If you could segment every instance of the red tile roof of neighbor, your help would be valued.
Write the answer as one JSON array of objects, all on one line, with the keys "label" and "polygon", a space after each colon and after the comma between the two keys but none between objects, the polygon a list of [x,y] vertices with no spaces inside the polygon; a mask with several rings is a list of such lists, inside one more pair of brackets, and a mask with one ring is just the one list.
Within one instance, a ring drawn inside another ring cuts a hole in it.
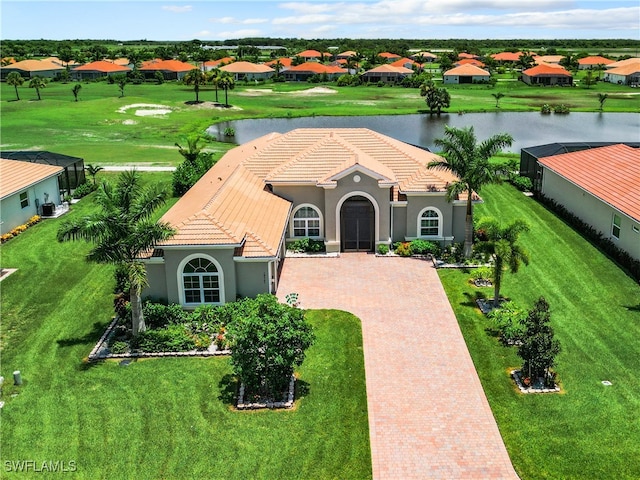
[{"label": "red tile roof of neighbor", "polygon": [[281,57],[281,58],[269,61],[264,63],[264,64],[272,67],[280,60],[280,64],[284,67],[290,67],[292,63],[292,59],[288,57]]},{"label": "red tile roof of neighbor", "polygon": [[613,63],[614,61],[610,59],[600,56],[590,56],[579,59],[578,62],[581,65],[596,65],[603,64],[605,65]]},{"label": "red tile roof of neighbor", "polygon": [[182,72],[189,71],[197,67],[193,65],[188,63],[175,60],[163,60],[157,59],[142,63],[144,64],[138,69],[144,71],[146,70],[149,71],[159,70],[157,71],[165,71]]},{"label": "red tile roof of neighbor", "polygon": [[318,74],[325,73],[347,73],[346,69],[336,66],[326,65],[316,62],[305,62],[305,63],[295,66],[288,68],[286,72],[310,72]]},{"label": "red tile roof of neighbor", "polygon": [[490,76],[489,72],[479,67],[470,64],[466,64],[451,69],[442,74],[448,76],[454,75],[463,76]]},{"label": "red tile roof of neighbor", "polygon": [[5,159],[0,159],[0,198],[3,199],[11,195],[19,192],[43,180],[61,173],[64,167],[29,162]]},{"label": "red tile roof of neighbor", "polygon": [[523,71],[522,74],[529,76],[545,75],[562,76],[573,76],[570,72],[560,66],[545,64],[541,64]]},{"label": "red tile roof of neighbor", "polygon": [[539,161],[542,165],[622,212],[640,222],[640,149],[621,144],[614,145],[540,158]]},{"label": "red tile roof of neighbor", "polygon": [[640,58],[636,57],[632,57],[624,60],[620,60],[606,65],[607,68],[617,68],[623,66],[634,64],[640,64]]},{"label": "red tile roof of neighbor", "polygon": [[249,62],[243,61],[239,61],[220,67],[220,70],[232,73],[263,73],[274,72],[274,69],[267,65],[263,64],[257,64]]},{"label": "red tile roof of neighbor", "polygon": [[414,71],[401,65],[398,66],[390,64],[385,64],[366,71],[365,73],[393,73],[405,75],[414,73]]},{"label": "red tile roof of neighbor", "polygon": [[536,56],[535,55],[534,60],[536,64],[557,64],[564,58],[566,58],[562,55],[543,55],[541,56]]},{"label": "red tile roof of neighbor", "polygon": [[407,65],[418,65],[418,63],[413,60],[409,58],[404,57],[388,64],[389,65],[397,67],[400,67],[411,68]]},{"label": "red tile roof of neighbor", "polygon": [[316,50],[306,50],[297,54],[296,56],[307,58],[320,58],[322,55],[322,53]]},{"label": "red tile roof of neighbor", "polygon": [[501,52],[499,53],[490,55],[494,60],[499,61],[506,61],[517,62],[522,55],[528,53],[526,52]]},{"label": "red tile roof of neighbor", "polygon": [[634,64],[629,64],[607,70],[605,73],[608,74],[613,74],[617,75],[626,76],[634,74],[640,72],[640,62]]},{"label": "red tile roof of neighbor", "polygon": [[75,68],[74,67],[73,71],[96,71],[106,73],[123,72],[127,72],[132,70],[129,67],[118,65],[108,61],[95,61]]},{"label": "red tile roof of neighbor", "polygon": [[464,58],[456,62],[456,65],[460,66],[470,64],[481,68],[486,66],[484,63],[476,59],[468,58]]},{"label": "red tile roof of neighbor", "polygon": [[388,52],[381,52],[383,53],[379,53],[377,56],[388,59],[396,58],[400,58],[402,56]]},{"label": "red tile roof of neighbor", "polygon": [[205,62],[204,61],[204,66],[207,67],[217,67],[223,65],[229,64],[234,62],[236,60],[232,57],[226,57],[216,60],[212,60]]},{"label": "red tile roof of neighbor", "polygon": [[2,68],[14,70],[18,69],[24,71],[34,72],[41,71],[59,70],[63,70],[66,68],[60,64],[54,62],[50,60],[24,60],[19,62],[13,63]]},{"label": "red tile roof of neighbor", "polygon": [[465,52],[462,52],[458,54],[458,58],[461,59],[476,59],[479,57],[476,55]]}]

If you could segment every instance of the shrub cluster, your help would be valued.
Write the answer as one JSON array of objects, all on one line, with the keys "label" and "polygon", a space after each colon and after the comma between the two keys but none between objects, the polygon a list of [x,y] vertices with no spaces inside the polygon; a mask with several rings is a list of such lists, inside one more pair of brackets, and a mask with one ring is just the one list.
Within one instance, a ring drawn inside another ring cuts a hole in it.
[{"label": "shrub cluster", "polygon": [[73,193],[73,198],[79,199],[97,190],[98,186],[92,183],[86,182],[77,186]]},{"label": "shrub cluster", "polygon": [[9,232],[0,236],[0,242],[4,243],[13,238],[17,236],[21,233],[25,231],[30,227],[40,222],[41,218],[39,215],[34,215],[28,220],[26,224],[23,224],[16,227]]},{"label": "shrub cluster", "polygon": [[487,316],[493,320],[501,340],[506,345],[514,345],[518,344],[522,341],[522,337],[524,333],[524,322],[527,316],[527,311],[516,304],[515,302],[510,301],[501,304],[499,308],[492,309]]},{"label": "shrub cluster", "polygon": [[627,252],[621,249],[602,233],[571,212],[565,207],[554,200],[547,197],[540,193],[536,193],[536,198],[543,204],[563,219],[568,224],[584,237],[600,249],[630,274],[636,281],[640,281],[640,261],[635,259]]},{"label": "shrub cluster", "polygon": [[172,181],[173,191],[173,195],[178,197],[183,195],[214,165],[216,161],[211,153],[207,152],[208,153],[200,153],[194,162],[189,161],[185,161],[177,167],[173,174]]},{"label": "shrub cluster", "polygon": [[316,240],[308,238],[302,238],[287,244],[287,249],[294,252],[299,253],[313,253],[324,252],[326,249],[324,242],[320,240]]}]

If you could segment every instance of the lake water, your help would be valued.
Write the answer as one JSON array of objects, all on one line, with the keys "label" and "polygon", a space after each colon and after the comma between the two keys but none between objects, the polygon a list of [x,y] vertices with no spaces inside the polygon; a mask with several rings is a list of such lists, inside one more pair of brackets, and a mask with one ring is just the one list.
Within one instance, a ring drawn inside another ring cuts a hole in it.
[{"label": "lake water", "polygon": [[558,114],[545,115],[538,112],[497,112],[493,113],[444,114],[439,117],[426,114],[367,116],[323,116],[292,118],[249,119],[222,123],[211,126],[206,132],[221,141],[230,141],[224,135],[224,130],[229,127],[235,129],[234,143],[242,144],[272,132],[284,133],[297,128],[367,128],[402,141],[437,151],[433,140],[443,137],[445,125],[461,128],[473,125],[478,142],[498,133],[510,133],[514,139],[513,145],[504,151],[519,153],[522,148],[555,142],[640,142],[640,116],[636,113],[611,113],[577,112],[564,115]]}]

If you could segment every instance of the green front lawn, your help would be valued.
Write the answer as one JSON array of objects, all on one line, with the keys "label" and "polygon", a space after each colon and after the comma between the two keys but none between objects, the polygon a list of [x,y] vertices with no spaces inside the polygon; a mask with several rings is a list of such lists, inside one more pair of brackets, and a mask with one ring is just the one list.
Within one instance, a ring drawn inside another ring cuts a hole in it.
[{"label": "green front lawn", "polygon": [[[482,193],[485,203],[476,208],[476,217],[493,216],[506,223],[519,217],[530,222],[531,232],[521,235],[521,244],[529,250],[532,262],[514,275],[506,272],[501,293],[528,309],[541,294],[551,305],[551,322],[562,347],[556,369],[563,390],[561,394],[523,396],[516,392],[508,375],[509,368],[522,365],[514,347],[504,347],[490,331],[491,323],[475,308],[474,299],[479,295],[493,296],[493,289],[471,287],[469,271],[439,270],[440,275],[456,315],[515,468],[522,479],[593,479],[597,478],[636,479],[640,476],[640,365],[640,287],[618,267],[559,219],[535,201],[508,185],[484,187]],[[610,380],[613,386],[603,386],[602,380]]]},{"label": "green front lawn", "polygon": [[[318,337],[300,371],[296,407],[290,411],[235,412],[231,407],[234,387],[228,358],[141,359],[126,366],[114,361],[92,364],[83,361],[111,319],[112,268],[84,262],[87,246],[80,242],[59,244],[54,239],[61,218],[43,221],[2,246],[2,267],[19,269],[2,282],[2,367],[0,373],[5,377],[0,444],[3,474],[11,478],[5,463],[32,460],[39,465],[44,461],[76,462],[78,478],[183,478],[242,479],[370,478],[371,470],[365,380],[360,321],[353,316],[339,311],[309,311],[307,315]],[[94,209],[90,196],[74,206],[71,215],[80,215]],[[12,372],[20,369],[25,383],[20,387],[13,387]]]}]

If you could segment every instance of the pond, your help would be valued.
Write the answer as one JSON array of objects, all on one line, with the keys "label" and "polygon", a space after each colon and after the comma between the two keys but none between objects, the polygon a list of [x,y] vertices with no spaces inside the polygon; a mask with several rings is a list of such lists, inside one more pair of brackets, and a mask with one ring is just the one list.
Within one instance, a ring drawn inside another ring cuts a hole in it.
[{"label": "pond", "polygon": [[[297,128],[367,128],[402,141],[437,151],[433,140],[443,137],[445,125],[461,128],[473,125],[477,138],[481,141],[497,133],[509,133],[514,137],[514,144],[505,151],[519,153],[522,148],[556,142],[640,142],[640,116],[636,113],[580,112],[565,114],[542,114],[538,112],[493,112],[491,113],[443,114],[439,117],[426,114],[367,116],[324,116],[289,118],[250,119],[219,123],[208,128],[207,132],[219,140],[242,144],[264,135],[274,132],[284,133]],[[230,138],[223,135],[226,128],[234,128],[235,136]]]}]

